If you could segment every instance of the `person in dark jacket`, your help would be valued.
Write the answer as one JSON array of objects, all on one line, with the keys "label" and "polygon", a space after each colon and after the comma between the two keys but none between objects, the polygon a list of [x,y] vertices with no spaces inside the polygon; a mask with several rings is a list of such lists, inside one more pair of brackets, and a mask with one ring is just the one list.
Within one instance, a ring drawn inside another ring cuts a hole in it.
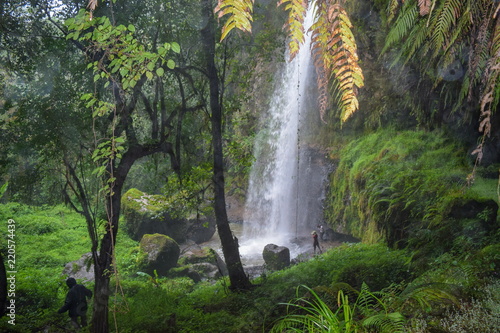
[{"label": "person in dark jacket", "polygon": [[[87,320],[86,316],[87,308],[87,298],[92,298],[92,291],[88,289],[84,286],[77,283],[75,279],[70,277],[65,281],[69,289],[68,293],[67,293],[64,305],[58,310],[58,313],[63,313],[69,310],[69,316],[74,327],[78,329],[87,326]],[[78,316],[81,320],[81,327],[78,322]]]},{"label": "person in dark jacket", "polygon": [[319,244],[318,237],[318,235],[316,231],[313,231],[312,234],[313,240],[313,244],[314,254],[316,254],[316,248],[318,248],[321,254],[322,252],[322,250]]}]

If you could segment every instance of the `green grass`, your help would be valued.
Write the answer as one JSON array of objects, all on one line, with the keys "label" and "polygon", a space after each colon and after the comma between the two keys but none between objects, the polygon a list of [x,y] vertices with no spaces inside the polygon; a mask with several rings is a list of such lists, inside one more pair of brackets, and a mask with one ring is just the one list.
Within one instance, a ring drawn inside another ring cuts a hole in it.
[{"label": "green grass", "polygon": [[[382,244],[362,244],[346,245],[332,249],[319,256],[286,269],[268,274],[253,281],[255,287],[252,291],[244,293],[233,293],[229,291],[227,278],[220,279],[216,284],[196,283],[187,278],[170,279],[161,277],[154,282],[147,277],[136,274],[137,243],[122,232],[118,235],[117,258],[120,275],[118,280],[112,278],[112,286],[118,285],[122,291],[111,296],[110,307],[111,328],[116,318],[118,332],[165,332],[172,324],[177,332],[265,332],[270,330],[280,318],[287,315],[287,308],[284,304],[304,295],[297,295],[297,287],[302,285],[317,290],[332,290],[336,284],[348,284],[359,290],[366,285],[373,291],[383,293],[386,304],[409,304],[407,300],[398,298],[404,290],[417,290],[422,285],[440,285],[453,291],[453,295],[464,302],[487,302],[489,311],[499,308],[497,298],[481,299],[481,290],[490,284],[489,280],[498,270],[498,244],[493,244],[467,256],[449,253],[430,259],[432,263],[426,271],[415,270],[411,254],[405,250],[392,250]],[[62,304],[67,290],[62,273],[63,265],[78,258],[90,248],[84,218],[64,207],[29,207],[12,203],[0,206],[0,218],[4,221],[10,218],[15,218],[18,262],[16,301],[20,309],[15,327],[7,325],[5,320],[0,323],[0,330],[8,329],[14,332],[30,332],[51,327],[54,331],[67,326],[67,315],[56,315],[57,310]],[[413,306],[410,311],[393,307],[390,312],[400,312],[408,318],[415,318],[407,322],[409,332],[421,332],[411,327],[441,322],[445,325],[465,325],[441,315],[445,313],[467,315],[468,313],[449,305],[439,305],[437,315]],[[481,318],[474,318],[474,322],[485,323]],[[477,315],[486,313],[476,310]]]}]

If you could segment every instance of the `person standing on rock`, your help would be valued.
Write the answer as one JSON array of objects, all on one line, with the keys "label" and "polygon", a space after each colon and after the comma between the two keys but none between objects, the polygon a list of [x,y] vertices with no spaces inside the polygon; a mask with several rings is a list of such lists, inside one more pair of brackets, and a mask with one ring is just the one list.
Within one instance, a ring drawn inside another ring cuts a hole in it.
[{"label": "person standing on rock", "polygon": [[314,231],[312,232],[313,242],[313,246],[314,254],[316,254],[316,248],[318,248],[319,252],[322,253],[321,247],[320,247],[318,239],[318,235],[316,231]]},{"label": "person standing on rock", "polygon": [[[84,286],[80,284],[78,284],[74,278],[71,277],[66,280],[66,283],[69,289],[68,293],[67,293],[64,305],[58,310],[58,313],[63,313],[69,310],[69,316],[73,325],[76,329],[87,326],[87,320],[86,316],[87,308],[87,298],[92,298],[92,291],[88,289]],[[78,321],[79,316],[81,320],[81,327]]]}]

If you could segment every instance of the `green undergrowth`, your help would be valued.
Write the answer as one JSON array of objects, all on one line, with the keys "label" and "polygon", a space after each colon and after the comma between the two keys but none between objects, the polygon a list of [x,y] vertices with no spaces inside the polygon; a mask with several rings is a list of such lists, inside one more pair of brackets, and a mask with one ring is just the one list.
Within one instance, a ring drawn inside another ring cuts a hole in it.
[{"label": "green undergrowth", "polygon": [[[137,274],[137,243],[120,232],[117,247],[117,261],[120,274],[111,281],[113,293],[110,299],[110,326],[115,332],[115,322],[119,332],[268,332],[287,312],[287,303],[308,293],[297,294],[298,286],[306,286],[315,290],[331,306],[337,303],[326,294],[334,292],[338,285],[347,285],[354,290],[366,288],[380,296],[390,311],[401,313],[409,332],[420,332],[415,327],[445,325],[452,327],[465,324],[463,318],[468,315],[495,317],[498,301],[492,294],[499,289],[490,279],[496,274],[500,258],[498,245],[492,244],[466,257],[447,253],[432,259],[427,270],[415,269],[412,251],[391,249],[382,244],[346,244],[283,270],[267,273],[253,281],[255,287],[250,292],[234,293],[229,291],[227,278],[219,279],[216,284],[195,283],[189,278],[167,278]],[[0,322],[0,331],[7,329],[12,332],[31,332],[35,331],[60,332],[69,327],[67,314],[56,314],[57,310],[63,303],[67,289],[64,283],[66,276],[62,275],[63,264],[80,258],[90,247],[84,219],[65,207],[29,207],[12,203],[0,206],[0,218],[4,221],[12,217],[16,220],[17,264],[16,304],[18,308],[15,327],[7,324],[4,317]],[[456,306],[450,299],[471,305],[470,309],[476,309],[474,314],[470,314],[465,307]],[[488,297],[482,297],[482,292],[488,288],[491,292]],[[432,295],[431,302],[421,295]],[[481,318],[474,317],[474,322],[482,323]],[[93,283],[85,283],[89,288],[93,288]],[[479,304],[484,306],[479,312]]]},{"label": "green undergrowth", "polygon": [[[440,132],[412,131],[399,131],[388,129],[367,135],[348,144],[340,153],[340,160],[337,170],[332,174],[326,212],[328,223],[338,229],[339,227],[368,243],[384,241],[392,247],[406,247],[410,239],[423,231],[434,231],[452,215],[451,209],[461,202],[465,205],[467,200],[476,200],[483,201],[493,196],[489,182],[479,177],[476,178],[477,184],[472,189],[468,188],[467,180],[472,168],[463,157],[466,153],[463,148]],[[461,230],[471,227],[463,226]]]}]

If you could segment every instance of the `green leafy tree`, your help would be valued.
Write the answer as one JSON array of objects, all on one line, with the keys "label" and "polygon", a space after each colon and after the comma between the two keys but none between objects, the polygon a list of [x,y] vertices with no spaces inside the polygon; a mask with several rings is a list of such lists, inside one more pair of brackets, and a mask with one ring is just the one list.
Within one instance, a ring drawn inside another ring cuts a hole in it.
[{"label": "green leafy tree", "polygon": [[[162,152],[171,156],[171,160],[174,170],[178,169],[178,161],[169,136],[166,104],[162,103],[165,91],[160,87],[167,82],[162,79],[167,71],[172,70],[175,66],[174,60],[167,58],[167,53],[180,52],[179,45],[175,43],[163,43],[157,46],[155,51],[150,51],[132,35],[137,29],[132,25],[114,25],[108,17],[94,15],[82,10],[75,18],[66,21],[69,32],[65,38],[74,40],[86,56],[88,63],[87,68],[93,70],[97,94],[91,93],[83,94],[81,98],[92,111],[93,120],[99,123],[93,130],[100,135],[92,156],[93,161],[97,166],[94,173],[103,179],[102,195],[105,199],[106,222],[104,226],[105,232],[99,241],[98,225],[99,221],[91,214],[88,200],[82,184],[74,168],[67,163],[74,193],[79,200],[82,214],[86,217],[92,241],[92,251],[95,267],[95,292],[93,312],[93,331],[98,332],[108,332],[108,323],[109,279],[115,268],[114,261],[114,250],[119,224],[122,190],[129,171],[135,161],[143,157]],[[139,132],[138,123],[140,118],[133,115],[142,111],[148,115],[151,126],[149,136]],[[149,96],[148,82],[157,86]]]}]

